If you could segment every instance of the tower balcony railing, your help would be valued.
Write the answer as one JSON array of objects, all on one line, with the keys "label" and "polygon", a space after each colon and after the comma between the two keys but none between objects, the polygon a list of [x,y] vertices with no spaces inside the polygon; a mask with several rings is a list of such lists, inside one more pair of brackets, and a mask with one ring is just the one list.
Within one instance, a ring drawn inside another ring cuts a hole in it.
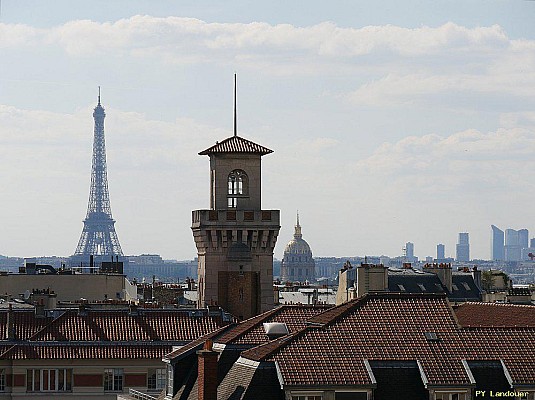
[{"label": "tower balcony railing", "polygon": [[280,210],[248,210],[227,209],[223,210],[196,210],[192,211],[192,223],[193,227],[197,226],[201,224],[206,225],[215,225],[232,223],[241,224],[260,224],[279,225],[280,221]]}]

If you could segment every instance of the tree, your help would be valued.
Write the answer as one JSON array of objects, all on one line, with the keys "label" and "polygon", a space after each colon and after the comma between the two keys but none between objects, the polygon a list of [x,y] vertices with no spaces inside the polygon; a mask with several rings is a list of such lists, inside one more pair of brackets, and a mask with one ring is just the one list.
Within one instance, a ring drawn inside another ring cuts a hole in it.
[{"label": "tree", "polygon": [[483,271],[482,273],[481,282],[482,286],[485,291],[489,291],[493,288],[494,284],[494,276],[491,270],[487,271]]}]

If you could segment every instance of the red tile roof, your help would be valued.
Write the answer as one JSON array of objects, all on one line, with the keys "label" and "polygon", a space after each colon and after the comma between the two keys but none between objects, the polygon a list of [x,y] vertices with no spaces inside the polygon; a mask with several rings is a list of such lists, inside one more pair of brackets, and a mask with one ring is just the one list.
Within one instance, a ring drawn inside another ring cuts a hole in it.
[{"label": "red tile roof", "polygon": [[165,355],[162,359],[168,360],[172,360],[176,358],[184,355],[194,350],[200,349],[206,341],[206,340],[211,339],[227,331],[232,328],[236,324],[232,324],[220,328],[201,337]]},{"label": "red tile roof", "polygon": [[[286,386],[306,386],[313,382],[316,386],[349,385],[368,385],[372,383],[363,361],[416,360],[420,362],[430,384],[449,385],[470,385],[469,379],[462,365],[462,360],[503,360],[515,383],[535,383],[535,369],[532,364],[535,354],[535,328],[499,329],[468,329],[460,327],[444,294],[370,294],[309,319],[314,323],[289,336],[243,352],[241,356],[258,361],[276,361]],[[439,341],[428,341],[424,332],[434,332],[438,337]]]},{"label": "red tile roof", "polygon": [[205,150],[199,153],[199,155],[208,155],[218,153],[248,153],[264,155],[274,152],[272,150],[240,137],[241,136],[232,136],[220,142],[216,142],[216,144]]},{"label": "red tile roof", "polygon": [[497,303],[465,303],[459,306],[454,307],[455,313],[461,326],[470,327],[535,327],[535,306],[527,305],[495,304]]},{"label": "red tile roof", "polygon": [[29,339],[35,341],[145,341],[162,340],[183,341],[188,342],[206,334],[226,324],[222,322],[220,317],[207,316],[205,312],[202,316],[196,317],[190,316],[188,312],[176,310],[140,310],[138,315],[129,315],[127,310],[112,311],[90,311],[85,315],[81,315],[76,311],[67,311]]},{"label": "red tile roof", "polygon": [[68,344],[60,343],[23,343],[11,347],[0,355],[0,359],[20,360],[24,359],[160,359],[173,348],[170,344],[155,343],[131,344],[107,343],[90,344],[84,343],[72,343]]},{"label": "red tile roof", "polygon": [[314,316],[333,307],[328,305],[283,305],[242,322],[234,328],[223,334],[215,340],[218,343],[225,344],[256,345],[268,342],[268,338],[265,333],[263,323],[277,322],[286,324],[290,333],[296,332],[305,326],[308,320]]},{"label": "red tile roof", "polygon": [[67,310],[57,318],[47,317],[38,318],[33,311],[16,311],[12,313],[18,341],[6,341],[6,313],[0,313],[0,327],[4,342],[0,350],[3,354],[0,358],[19,359],[61,358],[143,358],[160,359],[171,351],[173,346],[186,344],[229,324],[232,321],[225,321],[219,316],[211,316],[204,310],[193,311],[171,310],[139,310],[137,314],[124,310],[88,310],[83,313],[73,310]]},{"label": "red tile roof", "polygon": [[[31,310],[13,310],[11,314],[13,318],[13,326],[15,330],[15,338],[18,340],[26,340],[49,323],[50,323],[50,318],[37,318],[33,309]],[[0,340],[7,340],[7,331],[6,327],[8,310],[0,311]]]}]

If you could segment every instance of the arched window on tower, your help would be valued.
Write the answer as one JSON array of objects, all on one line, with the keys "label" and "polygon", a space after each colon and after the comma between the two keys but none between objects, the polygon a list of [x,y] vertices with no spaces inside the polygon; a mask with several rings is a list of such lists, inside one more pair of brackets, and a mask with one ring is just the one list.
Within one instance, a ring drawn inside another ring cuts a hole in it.
[{"label": "arched window on tower", "polygon": [[248,196],[248,178],[246,173],[242,170],[233,170],[228,177],[228,196],[227,194],[229,208],[237,208],[237,198]]}]

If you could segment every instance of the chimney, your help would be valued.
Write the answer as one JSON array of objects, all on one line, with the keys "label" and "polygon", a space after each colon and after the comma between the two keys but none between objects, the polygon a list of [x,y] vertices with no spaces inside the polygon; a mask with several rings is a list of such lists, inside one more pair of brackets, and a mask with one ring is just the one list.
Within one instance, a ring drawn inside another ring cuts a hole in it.
[{"label": "chimney", "polygon": [[474,266],[472,270],[472,274],[474,281],[474,282],[476,285],[480,290],[482,289],[481,284],[481,279],[482,271],[477,268],[477,266]]},{"label": "chimney", "polygon": [[139,314],[138,308],[137,305],[133,304],[130,304],[129,306],[129,310],[128,315],[131,316],[138,316]]},{"label": "chimney", "polygon": [[6,339],[9,340],[15,340],[14,316],[14,312],[12,306],[12,304],[9,304],[9,307],[7,315],[6,328]]},{"label": "chimney", "polygon": [[450,263],[434,263],[432,264],[425,264],[423,268],[424,272],[430,272],[436,274],[439,278],[442,284],[447,288],[450,293],[452,292],[452,272]]},{"label": "chimney", "polygon": [[217,361],[218,357],[218,353],[212,349],[213,341],[209,339],[205,343],[202,350],[197,351],[198,359],[198,400],[217,400],[218,374],[218,366]]},{"label": "chimney", "polygon": [[44,318],[46,313],[45,312],[45,304],[44,297],[38,297],[36,300],[34,307],[35,307],[35,316],[38,318]]},{"label": "chimney", "polygon": [[88,308],[85,303],[81,303],[79,306],[78,312],[78,316],[87,316],[88,314]]}]

